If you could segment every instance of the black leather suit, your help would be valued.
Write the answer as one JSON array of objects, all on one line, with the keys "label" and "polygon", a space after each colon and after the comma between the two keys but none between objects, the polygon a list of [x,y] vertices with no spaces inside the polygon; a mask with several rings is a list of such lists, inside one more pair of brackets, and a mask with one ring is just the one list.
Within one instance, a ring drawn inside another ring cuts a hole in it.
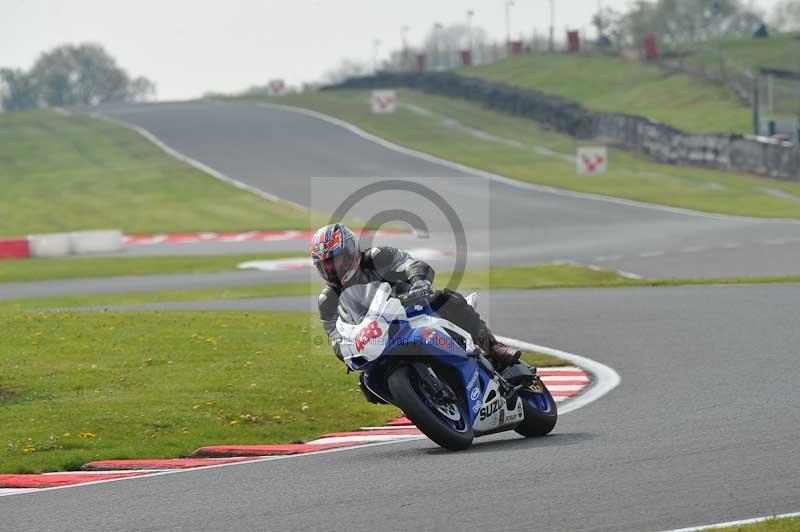
[{"label": "black leather suit", "polygon": [[[336,322],[339,317],[350,323],[355,323],[363,317],[371,300],[367,295],[367,285],[377,282],[387,282],[392,285],[394,294],[401,294],[407,292],[413,282],[419,280],[433,281],[435,273],[431,266],[424,262],[413,258],[407,252],[391,247],[378,247],[365,250],[362,254],[359,270],[351,281],[346,287],[326,285],[319,297],[319,312],[323,327],[330,339],[335,354],[341,359],[339,345],[341,338],[336,328]],[[445,289],[435,293],[435,297],[431,300],[431,307],[442,317],[470,333],[475,343],[486,351],[494,338],[485,323],[460,293]]]}]

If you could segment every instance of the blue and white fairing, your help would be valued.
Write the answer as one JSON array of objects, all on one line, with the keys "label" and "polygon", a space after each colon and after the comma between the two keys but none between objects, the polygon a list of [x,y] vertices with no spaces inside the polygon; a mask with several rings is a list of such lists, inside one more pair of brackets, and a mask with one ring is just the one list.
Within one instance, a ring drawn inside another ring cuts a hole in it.
[{"label": "blue and white fairing", "polygon": [[[370,305],[363,317],[357,324],[348,324],[341,319],[337,320],[337,330],[342,337],[341,350],[345,363],[352,369],[358,371],[367,371],[367,385],[379,395],[380,385],[370,382],[369,375],[397,349],[411,345],[419,347],[419,352],[432,357],[439,363],[456,369],[460,375],[466,401],[466,415],[476,434],[493,432],[503,427],[521,422],[524,417],[522,403],[518,397],[515,405],[508,405],[500,393],[499,384],[474,358],[467,355],[476,349],[469,333],[451,322],[440,317],[425,302],[404,306],[398,298],[391,297],[392,289],[388,283],[381,283],[375,291]],[[476,294],[472,294],[466,298],[471,305],[475,306]],[[449,331],[458,335],[465,348],[452,338]]]}]

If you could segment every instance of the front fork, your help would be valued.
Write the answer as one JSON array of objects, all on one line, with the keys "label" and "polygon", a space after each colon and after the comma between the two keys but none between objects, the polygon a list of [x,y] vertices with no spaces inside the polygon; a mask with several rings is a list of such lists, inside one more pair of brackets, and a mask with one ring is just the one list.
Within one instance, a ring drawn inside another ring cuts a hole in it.
[{"label": "front fork", "polygon": [[485,369],[491,378],[495,378],[498,382],[501,395],[505,398],[508,404],[515,404],[518,392],[527,386],[532,384],[541,386],[541,382],[536,374],[536,369],[520,362],[508,369],[514,370],[514,383],[510,382],[497,371],[482,349],[477,346],[475,350],[470,356],[476,357],[477,362]]}]

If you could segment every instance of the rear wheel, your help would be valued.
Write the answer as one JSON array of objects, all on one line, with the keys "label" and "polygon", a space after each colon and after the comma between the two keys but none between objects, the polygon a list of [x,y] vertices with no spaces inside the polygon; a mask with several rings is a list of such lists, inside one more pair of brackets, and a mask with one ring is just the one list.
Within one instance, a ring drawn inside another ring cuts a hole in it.
[{"label": "rear wheel", "polygon": [[524,414],[523,422],[515,428],[516,432],[526,437],[532,437],[543,436],[551,432],[555,426],[557,419],[557,406],[550,393],[542,382],[537,377],[531,384],[520,390],[519,395],[522,401]]},{"label": "rear wheel", "polygon": [[440,446],[453,451],[466,449],[471,445],[473,438],[473,433],[471,425],[462,405],[457,402],[444,402],[433,398],[422,381],[413,369],[406,365],[395,370],[388,378],[388,386],[396,405],[400,407],[406,415],[423,433]]}]

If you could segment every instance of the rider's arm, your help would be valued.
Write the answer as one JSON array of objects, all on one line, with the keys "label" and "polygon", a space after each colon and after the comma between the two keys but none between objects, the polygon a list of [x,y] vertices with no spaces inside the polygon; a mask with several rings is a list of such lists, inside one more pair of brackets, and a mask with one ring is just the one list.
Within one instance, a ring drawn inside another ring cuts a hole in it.
[{"label": "rider's arm", "polygon": [[433,281],[435,273],[432,267],[424,261],[417,260],[404,251],[389,246],[372,248],[365,252],[367,259],[384,280],[391,282],[404,282],[412,284],[416,281],[422,280]]},{"label": "rider's arm", "polygon": [[323,327],[330,340],[334,352],[339,359],[343,360],[340,347],[340,343],[342,338],[336,327],[338,316],[338,310],[339,294],[331,287],[327,285],[320,295],[318,301],[320,317]]}]

